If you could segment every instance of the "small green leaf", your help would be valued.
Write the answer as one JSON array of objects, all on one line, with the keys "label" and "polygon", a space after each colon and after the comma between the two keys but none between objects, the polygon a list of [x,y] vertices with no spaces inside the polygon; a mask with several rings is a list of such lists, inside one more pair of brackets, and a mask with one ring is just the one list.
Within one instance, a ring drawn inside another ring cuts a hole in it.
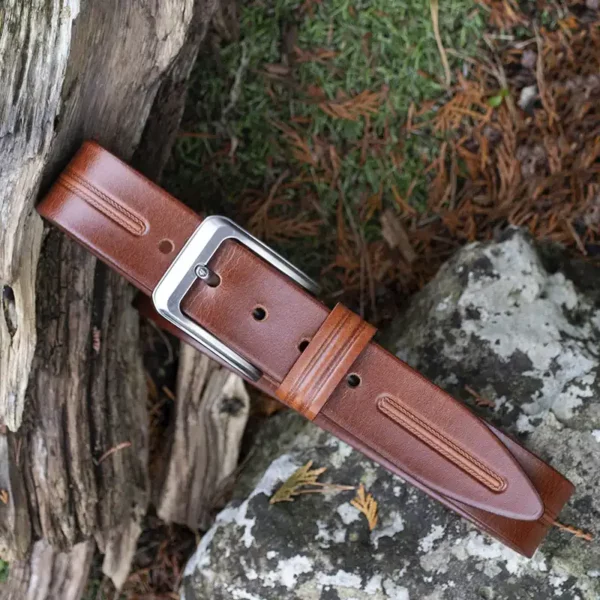
[{"label": "small green leaf", "polygon": [[507,97],[511,92],[506,88],[504,88],[499,91],[497,95],[492,96],[487,100],[487,104],[492,107],[495,108],[499,107],[502,103],[503,99]]},{"label": "small green leaf", "polygon": [[9,563],[6,562],[0,559],[0,583],[4,583],[7,581],[9,573]]},{"label": "small green leaf", "polygon": [[487,103],[490,107],[494,108],[498,108],[502,103],[503,99],[503,95],[499,94],[488,98]]}]

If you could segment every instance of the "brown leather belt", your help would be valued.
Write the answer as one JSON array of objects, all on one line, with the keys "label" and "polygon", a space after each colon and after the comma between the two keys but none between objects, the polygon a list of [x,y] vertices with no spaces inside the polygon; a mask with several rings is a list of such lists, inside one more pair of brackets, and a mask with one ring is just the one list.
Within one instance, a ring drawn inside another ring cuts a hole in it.
[{"label": "brown leather belt", "polygon": [[299,284],[311,285],[287,263],[278,263],[258,241],[245,237],[228,221],[218,218],[204,219],[95,143],[85,144],[38,207],[40,213],[133,283],[147,297],[138,308],[181,338],[243,374],[251,382],[446,505],[520,553],[531,556],[574,489],[572,484],[547,464],[483,420],[411,368],[371,340],[375,329],[340,304],[331,311]]}]

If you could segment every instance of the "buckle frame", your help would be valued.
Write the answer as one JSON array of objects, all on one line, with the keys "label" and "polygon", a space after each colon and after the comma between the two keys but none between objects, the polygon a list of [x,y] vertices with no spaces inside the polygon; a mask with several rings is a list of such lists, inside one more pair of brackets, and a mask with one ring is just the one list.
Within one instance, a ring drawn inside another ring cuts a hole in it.
[{"label": "buckle frame", "polygon": [[203,220],[181,250],[152,293],[152,299],[157,312],[163,317],[178,327],[191,337],[209,353],[240,375],[252,381],[257,381],[263,375],[259,369],[225,344],[209,331],[193,321],[181,311],[181,302],[195,281],[204,270],[209,271],[208,263],[223,242],[229,239],[239,242],[299,285],[312,293],[318,293],[319,287],[317,283],[269,247],[229,219],[221,216],[212,216]]}]

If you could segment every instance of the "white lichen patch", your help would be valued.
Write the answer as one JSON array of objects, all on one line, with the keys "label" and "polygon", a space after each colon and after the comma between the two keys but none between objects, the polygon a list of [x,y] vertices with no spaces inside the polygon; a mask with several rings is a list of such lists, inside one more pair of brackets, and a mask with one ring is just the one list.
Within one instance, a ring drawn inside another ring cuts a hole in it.
[{"label": "white lichen patch", "polygon": [[598,570],[591,570],[587,572],[587,574],[589,577],[596,578],[600,578],[600,569]]},{"label": "white lichen patch", "polygon": [[447,312],[448,310],[453,308],[453,305],[451,297],[446,297],[439,302],[435,310],[438,312]]},{"label": "white lichen patch", "polygon": [[423,538],[419,542],[419,550],[426,553],[431,551],[436,541],[443,538],[445,531],[445,527],[438,525],[433,525],[429,533]]},{"label": "white lichen patch", "polygon": [[337,450],[329,456],[329,461],[334,469],[340,469],[348,457],[352,454],[353,450],[351,446],[344,442],[336,438],[331,437],[328,442],[328,445],[334,446]]},{"label": "white lichen patch", "polygon": [[240,562],[243,568],[243,571],[245,576],[248,580],[252,581],[258,578],[258,574],[254,568],[249,567],[245,558],[241,556],[240,561]]},{"label": "white lichen patch", "polygon": [[568,579],[568,577],[563,575],[550,575],[548,578],[549,583],[555,588],[557,592],[562,593],[562,588],[564,584]]},{"label": "white lichen patch", "polygon": [[451,557],[461,562],[468,561],[490,578],[498,577],[503,571],[516,576],[529,573],[547,572],[548,568],[545,556],[539,550],[532,559],[528,559],[500,543],[476,531],[472,531],[466,537],[457,539],[452,542],[445,541],[438,545],[436,549],[420,557],[420,565],[424,571],[436,574],[442,574],[448,572]]},{"label": "white lichen patch", "polygon": [[277,584],[284,586],[289,590],[293,589],[297,584],[298,575],[313,572],[313,563],[307,556],[297,555],[290,558],[281,559],[277,562],[277,568],[260,575],[264,586],[273,587]]},{"label": "white lichen patch", "polygon": [[361,479],[361,481],[367,490],[371,488],[377,479],[379,474],[375,468],[370,466],[364,469]]},{"label": "white lichen patch", "polygon": [[344,524],[348,525],[356,521],[360,520],[360,511],[353,506],[349,503],[344,503],[339,506],[336,510],[342,520]]},{"label": "white lichen patch", "polygon": [[331,575],[323,573],[318,573],[316,579],[318,587],[332,587],[338,590],[346,588],[357,590],[362,589],[362,580],[360,576],[356,574],[347,572],[343,570],[339,570],[335,573]]},{"label": "white lichen patch", "polygon": [[[476,339],[486,342],[489,348],[504,361],[508,361],[519,351],[531,361],[532,369],[522,374],[541,381],[541,388],[524,408],[529,415],[536,415],[550,409],[562,420],[571,418],[576,408],[593,395],[592,385],[596,382],[597,360],[586,343],[590,336],[593,320],[598,318],[598,311],[583,297],[578,295],[572,282],[566,279],[562,273],[548,274],[542,265],[533,247],[520,235],[515,235],[507,241],[481,251],[491,265],[489,274],[471,272],[457,304],[461,317],[461,330],[469,335],[457,336],[454,344],[444,340],[444,354],[448,356],[460,355]],[[575,311],[587,315],[577,326],[569,320],[569,311]],[[469,318],[476,313],[479,318]]]},{"label": "white lichen patch", "polygon": [[329,548],[330,543],[339,544],[344,543],[346,540],[347,529],[344,527],[338,527],[330,528],[324,520],[316,520],[317,528],[317,534],[315,539],[321,542],[321,546],[325,548]]},{"label": "white lichen patch", "polygon": [[226,586],[232,600],[264,600],[264,599],[243,589],[238,588],[230,585]]},{"label": "white lichen patch", "polygon": [[504,567],[509,574],[514,575],[519,575],[526,571],[546,572],[548,569],[544,555],[539,551],[532,559],[528,559],[504,545],[489,538],[481,533],[471,532],[461,543],[454,546],[453,554],[462,561],[468,558],[483,559],[485,567],[489,568],[493,564]]},{"label": "white lichen patch", "polygon": [[383,583],[383,587],[387,598],[395,600],[410,600],[409,592],[407,588],[398,584],[391,579],[386,579]]},{"label": "white lichen patch", "polygon": [[591,433],[595,440],[600,443],[600,429],[596,430],[593,430]]},{"label": "white lichen patch", "polygon": [[364,589],[364,592],[369,595],[374,595],[382,591],[382,578],[381,574],[374,574],[368,581]]},{"label": "white lichen patch", "polygon": [[401,513],[397,512],[393,512],[371,532],[371,541],[375,548],[377,549],[379,545],[379,540],[385,537],[393,537],[398,533],[404,530],[405,523]]},{"label": "white lichen patch", "polygon": [[237,507],[228,507],[219,513],[215,522],[208,532],[203,536],[197,549],[186,565],[184,576],[191,575],[196,569],[209,569],[210,563],[210,551],[211,543],[219,528],[229,523],[234,523],[243,528],[241,540],[247,549],[253,544],[252,529],[256,523],[256,518],[247,518],[248,506],[251,500],[260,493],[270,497],[278,483],[286,480],[300,465],[293,461],[289,455],[285,454],[273,461],[251,494]]},{"label": "white lichen patch", "polygon": [[526,433],[534,431],[534,427],[531,422],[530,417],[526,414],[521,414],[517,417],[516,424],[516,428],[519,433]]}]

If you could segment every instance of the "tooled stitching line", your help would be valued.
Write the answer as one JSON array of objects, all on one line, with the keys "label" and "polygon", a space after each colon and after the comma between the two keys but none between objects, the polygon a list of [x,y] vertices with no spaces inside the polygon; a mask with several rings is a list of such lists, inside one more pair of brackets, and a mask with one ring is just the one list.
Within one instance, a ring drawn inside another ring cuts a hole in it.
[{"label": "tooled stitching line", "polygon": [[139,226],[141,234],[145,230],[146,226],[145,222],[143,220],[117,201],[110,197],[74,171],[68,169],[67,174],[72,177],[89,191],[96,194],[116,210]]},{"label": "tooled stitching line", "polygon": [[454,463],[459,463],[458,466],[466,471],[482,483],[495,491],[502,491],[506,486],[506,481],[469,453],[464,450],[441,433],[432,427],[401,405],[395,399],[388,397],[383,397],[378,400],[377,405],[380,410],[393,420],[397,422],[421,439],[423,439],[411,424],[399,419],[398,415],[394,415],[386,404],[391,404],[393,408],[404,414],[407,418],[413,421],[434,436],[440,442],[447,445],[464,458],[471,462],[490,477],[496,484],[492,486],[478,473],[473,468],[463,464],[454,457],[445,452],[443,446],[436,444],[434,440],[424,440],[426,444],[428,441],[449,460]]},{"label": "tooled stitching line", "polygon": [[[96,195],[100,198],[121,215],[111,213],[111,217],[115,218],[122,226],[135,235],[142,235],[146,229],[146,225],[144,221],[113,199],[94,186],[75,172],[71,170],[67,170],[61,177],[62,183],[70,183],[66,177],[72,178],[78,184],[82,186],[89,192]],[[102,211],[107,209],[95,197],[87,197],[83,199]],[[124,217],[137,226],[136,228],[122,218]],[[108,213],[112,212],[108,208]]]},{"label": "tooled stitching line", "polygon": [[[308,375],[314,368],[315,363],[318,361],[328,346],[332,338],[336,337],[338,333],[350,316],[350,313],[344,313],[323,341],[320,346],[311,359],[299,378],[296,381],[285,398],[293,405],[296,397],[299,389],[306,379]],[[301,406],[303,414],[308,409],[304,401]]]},{"label": "tooled stitching line", "polygon": [[101,204],[91,198],[87,194],[83,194],[81,188],[70,181],[60,178],[58,183],[74,194],[79,198],[95,207],[106,216],[113,220],[131,233],[138,235],[138,232],[132,228],[131,224],[109,207]]}]

